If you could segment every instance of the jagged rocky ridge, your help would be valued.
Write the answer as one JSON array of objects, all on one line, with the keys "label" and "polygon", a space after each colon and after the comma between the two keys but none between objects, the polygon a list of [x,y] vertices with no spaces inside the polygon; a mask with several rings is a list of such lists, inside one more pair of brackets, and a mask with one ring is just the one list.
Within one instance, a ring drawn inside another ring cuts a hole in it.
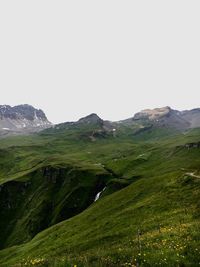
[{"label": "jagged rocky ridge", "polygon": [[39,131],[46,128],[51,127],[52,125],[48,120],[44,112],[29,105],[25,104],[26,105],[20,105],[12,107],[8,105],[0,105],[0,134],[22,133],[27,132],[32,132]]}]

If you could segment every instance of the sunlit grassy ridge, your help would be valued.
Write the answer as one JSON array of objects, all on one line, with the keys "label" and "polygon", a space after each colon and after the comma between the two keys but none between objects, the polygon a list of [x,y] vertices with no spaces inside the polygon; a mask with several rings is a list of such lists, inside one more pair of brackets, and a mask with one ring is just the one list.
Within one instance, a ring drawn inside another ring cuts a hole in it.
[{"label": "sunlit grassy ridge", "polygon": [[[116,137],[109,136],[92,142],[87,138],[88,129],[78,129],[62,130],[56,133],[47,133],[33,136],[4,139],[0,144],[1,154],[1,183],[11,180],[25,181],[34,172],[48,166],[63,168],[71,166],[80,171],[89,171],[95,174],[111,175],[105,181],[106,189],[99,200],[91,205],[84,211],[78,215],[51,227],[38,234],[30,242],[0,251],[0,266],[68,266],[119,266],[168,266],[199,266],[200,258],[200,237],[199,233],[200,227],[199,221],[200,217],[199,199],[200,191],[200,179],[186,175],[193,171],[197,176],[200,172],[200,148],[187,148],[185,144],[199,141],[200,130],[193,130],[184,134],[174,133],[173,136],[157,130],[155,135],[151,132],[144,135],[135,137],[125,130],[121,129],[122,134]],[[9,165],[9,172],[5,167]],[[83,175],[83,184],[85,180]]]}]

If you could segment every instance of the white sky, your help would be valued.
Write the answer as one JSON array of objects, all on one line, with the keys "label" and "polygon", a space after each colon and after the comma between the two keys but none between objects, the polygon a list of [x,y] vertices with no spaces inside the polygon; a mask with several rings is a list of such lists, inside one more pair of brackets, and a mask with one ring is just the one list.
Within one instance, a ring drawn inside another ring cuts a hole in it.
[{"label": "white sky", "polygon": [[0,104],[7,104],[14,105],[24,103],[28,103],[44,110],[50,120],[54,123],[58,122],[75,120],[88,114],[94,112],[105,119],[118,120],[130,117],[140,109],[159,107],[168,105],[177,109],[188,109],[200,106],[200,1],[170,0],[129,0],[98,0],[72,0],[68,1],[34,0],[0,0]]}]

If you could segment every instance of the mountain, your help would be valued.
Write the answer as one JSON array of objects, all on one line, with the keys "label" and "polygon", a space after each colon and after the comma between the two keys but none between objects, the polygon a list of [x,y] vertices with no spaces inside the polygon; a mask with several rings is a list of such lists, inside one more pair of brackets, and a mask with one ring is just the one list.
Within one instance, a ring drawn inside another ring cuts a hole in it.
[{"label": "mountain", "polygon": [[190,128],[195,128],[200,127],[200,108],[195,108],[197,109],[193,109],[188,111],[189,110],[183,111],[181,112],[181,116],[184,120],[188,121],[189,125],[190,123]]},{"label": "mountain", "polygon": [[8,105],[0,105],[0,135],[6,134],[17,133],[23,133],[40,131],[41,130],[52,126],[52,125],[48,120],[44,112],[29,105],[25,104],[26,105],[20,105],[12,107]]},{"label": "mountain", "polygon": [[144,138],[148,140],[151,138],[155,139],[171,135],[172,136],[179,133],[184,133],[192,129],[200,127],[200,109],[196,109],[181,111],[175,110],[167,106],[167,107],[158,108],[152,109],[146,109],[141,111],[137,113],[132,117],[128,119],[120,121],[115,124],[115,127],[118,133],[121,130],[127,134],[136,136],[143,141]]},{"label": "mountain", "polygon": [[89,126],[92,128],[94,125],[98,125],[103,133],[104,134],[111,134],[116,131],[128,126],[132,129],[132,133],[135,133],[147,131],[154,129],[161,129],[165,128],[174,129],[179,131],[183,131],[194,128],[200,127],[200,109],[196,109],[181,111],[174,110],[169,107],[142,110],[142,111],[137,113],[131,118],[126,120],[113,122],[102,120],[97,114],[93,113],[80,119],[76,122],[67,122],[55,125],[49,122],[44,112],[31,106],[26,104],[27,105],[20,105],[12,107],[8,105],[0,105],[0,135],[4,135],[24,133],[38,132],[42,130],[51,128],[50,131],[55,132],[55,130],[61,130],[69,128]]},{"label": "mountain", "polygon": [[103,130],[109,133],[122,130],[123,127],[128,127],[130,131],[131,129],[133,134],[142,131],[150,130],[155,129],[165,129],[167,128],[171,130],[175,130],[181,132],[191,129],[200,127],[200,109],[196,109],[181,111],[175,110],[167,106],[167,107],[158,108],[152,109],[146,109],[141,111],[137,113],[131,118],[125,120],[117,121],[113,122],[101,119],[97,114],[93,113],[87,116],[82,118],[75,122],[67,122],[55,125],[51,130],[61,130],[74,128],[88,126],[86,127],[91,127],[97,125]]},{"label": "mountain", "polygon": [[58,124],[41,132],[41,134],[61,134],[66,132],[67,130],[68,134],[72,131],[73,135],[73,138],[77,138],[79,139],[86,140],[95,141],[100,138],[106,138],[115,134],[115,125],[117,124],[109,121],[105,121],[98,116],[97,114],[93,113],[82,118],[77,121],[73,122],[67,122]]},{"label": "mountain", "polygon": [[103,121],[97,114],[93,113],[89,115],[80,119],[79,119],[78,123],[89,124],[102,124],[103,122]]},{"label": "mountain", "polygon": [[149,123],[155,126],[160,127],[167,127],[174,128],[180,130],[187,130],[187,129],[200,127],[200,109],[195,109],[187,111],[182,111],[174,110],[169,107],[162,107],[164,108],[148,109],[144,110],[138,113],[136,113],[132,119],[132,123],[140,123],[142,124]]},{"label": "mountain", "polygon": [[198,266],[200,261],[199,249],[200,245],[199,223],[200,215],[200,148],[199,109],[188,111],[178,111],[167,107],[151,110],[146,110],[138,113],[128,120],[117,122],[104,121],[97,115],[93,113],[75,122],[63,123],[33,134],[14,136],[0,140],[0,267],[35,266],[47,267],[78,266],[110,267],[119,266]]}]

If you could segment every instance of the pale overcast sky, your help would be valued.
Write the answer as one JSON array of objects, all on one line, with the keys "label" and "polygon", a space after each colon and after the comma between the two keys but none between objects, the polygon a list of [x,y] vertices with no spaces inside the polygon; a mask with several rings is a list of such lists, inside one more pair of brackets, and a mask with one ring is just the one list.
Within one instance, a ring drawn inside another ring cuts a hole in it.
[{"label": "pale overcast sky", "polygon": [[168,105],[177,109],[188,109],[200,106],[200,1],[154,0],[129,0],[100,0],[75,0],[65,1],[53,0],[16,0],[1,0],[0,5],[0,103],[14,105],[24,103],[28,103],[44,110],[53,123],[74,120],[93,112],[105,119],[118,120],[130,117],[136,112],[146,108],[162,107]]}]

